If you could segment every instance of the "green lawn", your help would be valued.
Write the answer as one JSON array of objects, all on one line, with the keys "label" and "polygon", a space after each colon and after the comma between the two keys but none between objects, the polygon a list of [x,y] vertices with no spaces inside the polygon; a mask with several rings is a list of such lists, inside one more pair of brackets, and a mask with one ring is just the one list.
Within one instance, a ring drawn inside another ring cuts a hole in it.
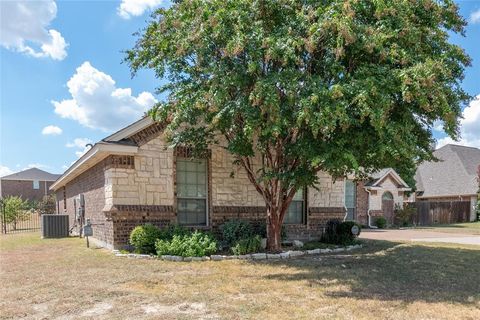
[{"label": "green lawn", "polygon": [[476,221],[478,222],[459,223],[455,224],[437,225],[436,225],[432,227],[423,227],[420,229],[427,229],[431,231],[445,232],[450,233],[465,233],[469,234],[480,235],[480,221]]},{"label": "green lawn", "polygon": [[321,319],[477,319],[480,314],[480,288],[478,278],[478,267],[480,263],[480,247],[437,244],[433,245],[383,242],[367,242],[365,248],[354,252],[302,258],[287,261],[267,262],[236,261],[175,263],[156,260],[139,260],[115,257],[104,249],[86,248],[84,240],[76,238],[40,240],[38,234],[0,236],[0,319],[52,319],[56,318],[67,319],[88,318],[97,319]]}]

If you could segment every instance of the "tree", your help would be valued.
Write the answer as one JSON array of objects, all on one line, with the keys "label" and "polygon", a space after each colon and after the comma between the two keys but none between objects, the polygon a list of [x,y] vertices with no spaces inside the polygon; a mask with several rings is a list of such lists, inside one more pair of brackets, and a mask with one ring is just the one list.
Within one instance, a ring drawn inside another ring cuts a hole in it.
[{"label": "tree", "polygon": [[9,196],[3,199],[4,212],[4,216],[3,218],[5,223],[9,223],[13,225],[13,230],[16,230],[17,224],[18,222],[26,220],[28,218],[28,214],[25,209],[27,203],[23,201],[21,197],[15,196]]},{"label": "tree", "polygon": [[361,176],[384,167],[411,168],[419,161],[432,159],[432,122],[439,120],[443,122],[445,132],[454,138],[458,138],[458,124],[461,108],[470,98],[459,86],[466,67],[471,61],[461,48],[448,42],[448,32],[463,34],[465,23],[453,1],[353,1],[335,0],[325,1],[303,0],[185,0],[173,4],[170,8],[156,10],[146,28],[139,35],[135,47],[127,51],[125,59],[134,75],[142,68],[152,69],[163,84],[158,90],[168,96],[148,112],[154,119],[167,123],[166,137],[172,144],[190,147],[196,156],[204,154],[209,145],[220,144],[236,158],[235,163],[244,168],[250,181],[265,201],[267,212],[267,245],[270,250],[280,250],[280,232],[285,212],[298,189],[317,185],[317,173],[322,170],[337,178],[353,173]]}]

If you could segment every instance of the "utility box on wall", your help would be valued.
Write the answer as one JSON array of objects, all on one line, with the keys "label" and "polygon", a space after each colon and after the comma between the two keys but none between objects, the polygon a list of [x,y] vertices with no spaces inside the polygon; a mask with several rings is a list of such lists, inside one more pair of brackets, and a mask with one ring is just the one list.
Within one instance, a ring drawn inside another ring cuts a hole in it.
[{"label": "utility box on wall", "polygon": [[42,215],[41,224],[42,238],[54,238],[69,237],[69,215],[63,215],[45,214]]}]

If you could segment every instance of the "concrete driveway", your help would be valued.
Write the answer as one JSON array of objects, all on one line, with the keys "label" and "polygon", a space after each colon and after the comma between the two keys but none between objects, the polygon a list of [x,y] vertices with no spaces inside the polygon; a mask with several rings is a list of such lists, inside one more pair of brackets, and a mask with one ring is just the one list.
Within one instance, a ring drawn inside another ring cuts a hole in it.
[{"label": "concrete driveway", "polygon": [[359,238],[364,239],[395,241],[406,241],[429,242],[436,242],[453,243],[475,245],[480,245],[480,236],[466,233],[451,233],[432,231],[417,229],[418,230],[410,229],[393,230],[377,229],[363,229]]}]

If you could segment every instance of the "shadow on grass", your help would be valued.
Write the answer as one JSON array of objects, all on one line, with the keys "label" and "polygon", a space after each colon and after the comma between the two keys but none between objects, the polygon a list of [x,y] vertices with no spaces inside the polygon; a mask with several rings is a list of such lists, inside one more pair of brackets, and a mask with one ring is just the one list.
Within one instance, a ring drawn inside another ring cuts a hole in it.
[{"label": "shadow on grass", "polygon": [[359,251],[343,254],[324,256],[309,256],[297,259],[273,262],[265,261],[255,263],[282,265],[298,269],[293,274],[279,273],[267,275],[267,279],[286,281],[307,281],[310,286],[318,286],[324,288],[326,296],[362,299],[395,300],[410,302],[420,301],[431,302],[455,302],[463,304],[480,304],[480,283],[478,279],[478,269],[480,265],[480,250],[443,246],[414,245],[391,242],[370,240],[365,242],[367,247]]}]

